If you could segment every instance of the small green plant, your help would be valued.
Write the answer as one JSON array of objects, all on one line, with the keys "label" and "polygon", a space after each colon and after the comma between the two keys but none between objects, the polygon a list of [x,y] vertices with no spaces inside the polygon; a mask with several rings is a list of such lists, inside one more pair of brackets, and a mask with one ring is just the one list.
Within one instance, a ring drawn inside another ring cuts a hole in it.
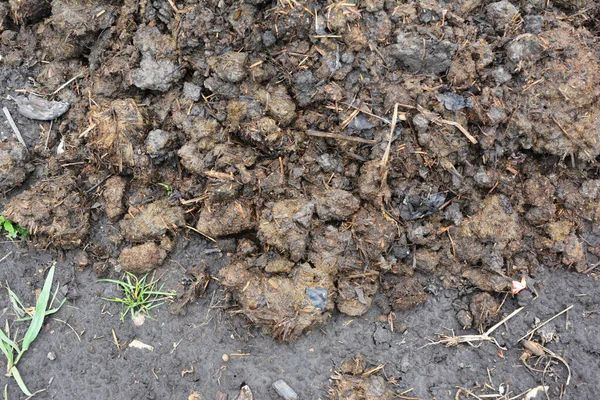
[{"label": "small green plant", "polygon": [[30,234],[27,230],[16,223],[11,221],[0,215],[0,232],[2,231],[6,232],[6,237],[12,239],[16,239],[20,237],[22,239],[26,238]]},{"label": "small green plant", "polygon": [[[64,299],[57,308],[51,308],[56,298],[57,291],[56,290],[50,302],[50,298],[55,268],[55,264],[53,264],[49,271],[40,294],[34,308],[25,308],[14,292],[8,288],[10,299],[16,313],[20,318],[16,321],[30,321],[29,325],[22,339],[18,340],[18,328],[15,332],[12,339],[8,319],[6,321],[4,330],[0,329],[0,350],[5,356],[7,360],[7,371],[6,376],[14,378],[22,392],[27,396],[33,395],[28,389],[23,380],[16,366],[20,359],[29,348],[32,343],[37,337],[42,327],[45,316],[52,314],[58,311],[65,301]],[[5,399],[7,394],[7,387],[5,387]]]},{"label": "small green plant", "polygon": [[172,195],[174,191],[172,187],[169,185],[165,183],[157,183],[157,185],[161,187],[166,191],[168,196],[170,196]]},{"label": "small green plant", "polygon": [[151,279],[147,282],[148,273],[139,279],[134,273],[127,272],[123,280],[103,279],[98,280],[97,282],[107,282],[116,284],[119,290],[123,292],[123,297],[103,298],[108,301],[122,304],[121,321],[124,322],[126,314],[130,313],[133,320],[137,315],[142,315],[150,319],[154,319],[149,314],[151,310],[163,304],[165,300],[176,295],[175,293],[162,291],[163,285],[156,289],[158,279]]}]

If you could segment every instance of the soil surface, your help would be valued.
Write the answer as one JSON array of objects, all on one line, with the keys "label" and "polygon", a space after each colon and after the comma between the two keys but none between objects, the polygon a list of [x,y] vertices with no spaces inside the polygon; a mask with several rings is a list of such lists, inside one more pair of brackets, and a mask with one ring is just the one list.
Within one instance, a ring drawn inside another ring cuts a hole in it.
[{"label": "soil surface", "polygon": [[[600,294],[597,282],[600,266],[600,115],[599,4],[594,1],[365,1],[95,0],[12,0],[0,3],[0,93],[4,110],[0,127],[0,214],[30,232],[28,239],[0,241],[0,326],[22,330],[8,296],[8,287],[31,306],[53,261],[63,307],[45,320],[41,333],[17,366],[36,398],[147,399],[480,399],[596,399],[600,390]],[[126,272],[152,276],[177,296],[151,311],[149,319],[120,318],[121,307],[104,299],[120,295],[117,286],[97,279],[122,279]],[[13,378],[2,377],[10,398],[24,398]]]}]

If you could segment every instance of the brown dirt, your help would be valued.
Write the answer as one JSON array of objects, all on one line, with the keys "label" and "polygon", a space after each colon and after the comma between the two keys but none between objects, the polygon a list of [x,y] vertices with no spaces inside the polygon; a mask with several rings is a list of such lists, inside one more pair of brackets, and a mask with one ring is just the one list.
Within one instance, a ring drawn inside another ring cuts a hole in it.
[{"label": "brown dirt", "polygon": [[[455,386],[473,387],[471,365],[485,371],[491,363],[503,363],[501,380],[521,378],[511,324],[500,341],[507,353],[459,348],[417,353],[416,339],[445,332],[444,327],[482,332],[520,305],[532,312],[515,324],[524,329],[543,313],[544,318],[572,303],[579,307],[571,318],[589,332],[561,330],[562,342],[552,342],[553,351],[570,350],[575,382],[565,390],[564,371],[554,364],[517,387],[520,391],[547,384],[549,398],[593,398],[595,381],[587,371],[597,369],[593,322],[596,304],[591,279],[596,278],[600,259],[600,183],[598,163],[600,144],[598,9],[597,1],[470,1],[460,2],[369,0],[361,1],[179,0],[122,1],[12,0],[0,4],[0,92],[27,145],[23,148],[7,123],[0,130],[0,207],[3,216],[32,231],[31,243],[8,248],[6,265],[17,268],[29,259],[13,259],[9,251],[58,257],[77,268],[69,278],[72,283],[86,276],[85,293],[94,297],[94,275],[117,278],[125,271],[156,273],[177,291],[178,300],[170,306],[164,325],[180,326],[169,333],[156,328],[151,336],[167,344],[173,332],[194,335],[187,327],[213,327],[212,333],[201,330],[211,349],[211,366],[167,361],[169,367],[189,371],[160,384],[181,396],[181,381],[198,371],[218,378],[203,387],[211,398],[225,375],[239,393],[240,384],[257,385],[256,398],[275,397],[258,371],[270,362],[236,356],[249,372],[243,374],[231,364],[221,364],[216,345],[237,339],[235,354],[258,353],[268,346],[288,360],[287,376],[304,398],[389,399],[414,385],[417,398],[469,398]],[[69,107],[65,114],[51,121],[34,121],[18,111],[17,99],[35,96]],[[36,267],[17,275],[0,263],[0,273],[12,278],[11,287],[27,288]],[[61,293],[78,306],[86,307],[76,288],[65,286]],[[319,347],[318,367],[286,348],[312,352]],[[158,389],[120,394],[124,398],[167,395]],[[533,286],[516,295],[510,292],[523,277]],[[401,344],[412,337],[411,360],[403,358]],[[122,347],[104,353],[104,358],[121,358]],[[343,363],[359,351],[354,370]],[[70,390],[39,395],[69,398]],[[339,354],[326,353],[336,338]],[[399,357],[383,361],[388,350]],[[420,311],[428,321],[416,320]]]}]

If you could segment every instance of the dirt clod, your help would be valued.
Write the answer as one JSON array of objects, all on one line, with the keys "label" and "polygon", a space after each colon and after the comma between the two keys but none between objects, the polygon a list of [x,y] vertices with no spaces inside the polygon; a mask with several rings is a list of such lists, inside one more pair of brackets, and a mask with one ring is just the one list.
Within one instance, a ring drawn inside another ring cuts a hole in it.
[{"label": "dirt clod", "polygon": [[125,239],[134,242],[143,242],[148,240],[159,239],[169,231],[185,226],[185,216],[182,208],[177,206],[172,206],[167,202],[169,201],[162,199],[141,207],[139,210],[134,211],[133,216],[129,213],[120,223],[120,229]]},{"label": "dirt clod", "polygon": [[167,256],[167,252],[165,249],[153,242],[149,242],[143,244],[123,249],[118,260],[121,267],[124,271],[130,272],[136,274],[143,274],[151,271],[161,265]]},{"label": "dirt clod", "polygon": [[123,198],[127,182],[126,178],[119,176],[115,176],[110,178],[106,181],[103,193],[103,196],[106,203],[105,211],[109,219],[113,222],[117,221],[124,213],[125,210],[123,202]]},{"label": "dirt clod", "polygon": [[40,242],[68,248],[80,246],[89,231],[89,210],[84,207],[85,196],[79,190],[73,178],[67,176],[63,176],[52,180],[44,181],[16,196],[7,204],[4,214],[7,218],[26,228],[33,234],[38,236]]},{"label": "dirt clod", "polygon": [[0,193],[20,185],[34,169],[33,165],[29,163],[29,155],[26,149],[20,144],[15,141],[9,140],[5,141],[0,141]]},{"label": "dirt clod", "polygon": [[199,231],[212,237],[218,237],[236,234],[256,228],[256,218],[253,204],[250,200],[239,199],[226,204],[216,204],[202,210],[198,218],[198,222],[196,227]]}]

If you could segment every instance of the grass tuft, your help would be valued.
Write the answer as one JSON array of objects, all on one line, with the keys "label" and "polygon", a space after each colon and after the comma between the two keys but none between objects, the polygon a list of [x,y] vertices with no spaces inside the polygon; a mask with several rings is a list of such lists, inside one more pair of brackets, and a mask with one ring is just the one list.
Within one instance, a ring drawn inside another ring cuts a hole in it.
[{"label": "grass tuft", "polygon": [[168,299],[175,296],[175,293],[162,291],[163,285],[156,289],[158,279],[151,279],[147,282],[148,273],[139,279],[134,273],[127,272],[123,280],[105,279],[101,279],[96,282],[105,282],[117,284],[119,290],[123,293],[123,297],[102,298],[111,302],[122,304],[121,321],[124,322],[126,314],[131,314],[132,319],[140,314],[150,319],[155,319],[150,316],[151,310],[161,305]]}]

